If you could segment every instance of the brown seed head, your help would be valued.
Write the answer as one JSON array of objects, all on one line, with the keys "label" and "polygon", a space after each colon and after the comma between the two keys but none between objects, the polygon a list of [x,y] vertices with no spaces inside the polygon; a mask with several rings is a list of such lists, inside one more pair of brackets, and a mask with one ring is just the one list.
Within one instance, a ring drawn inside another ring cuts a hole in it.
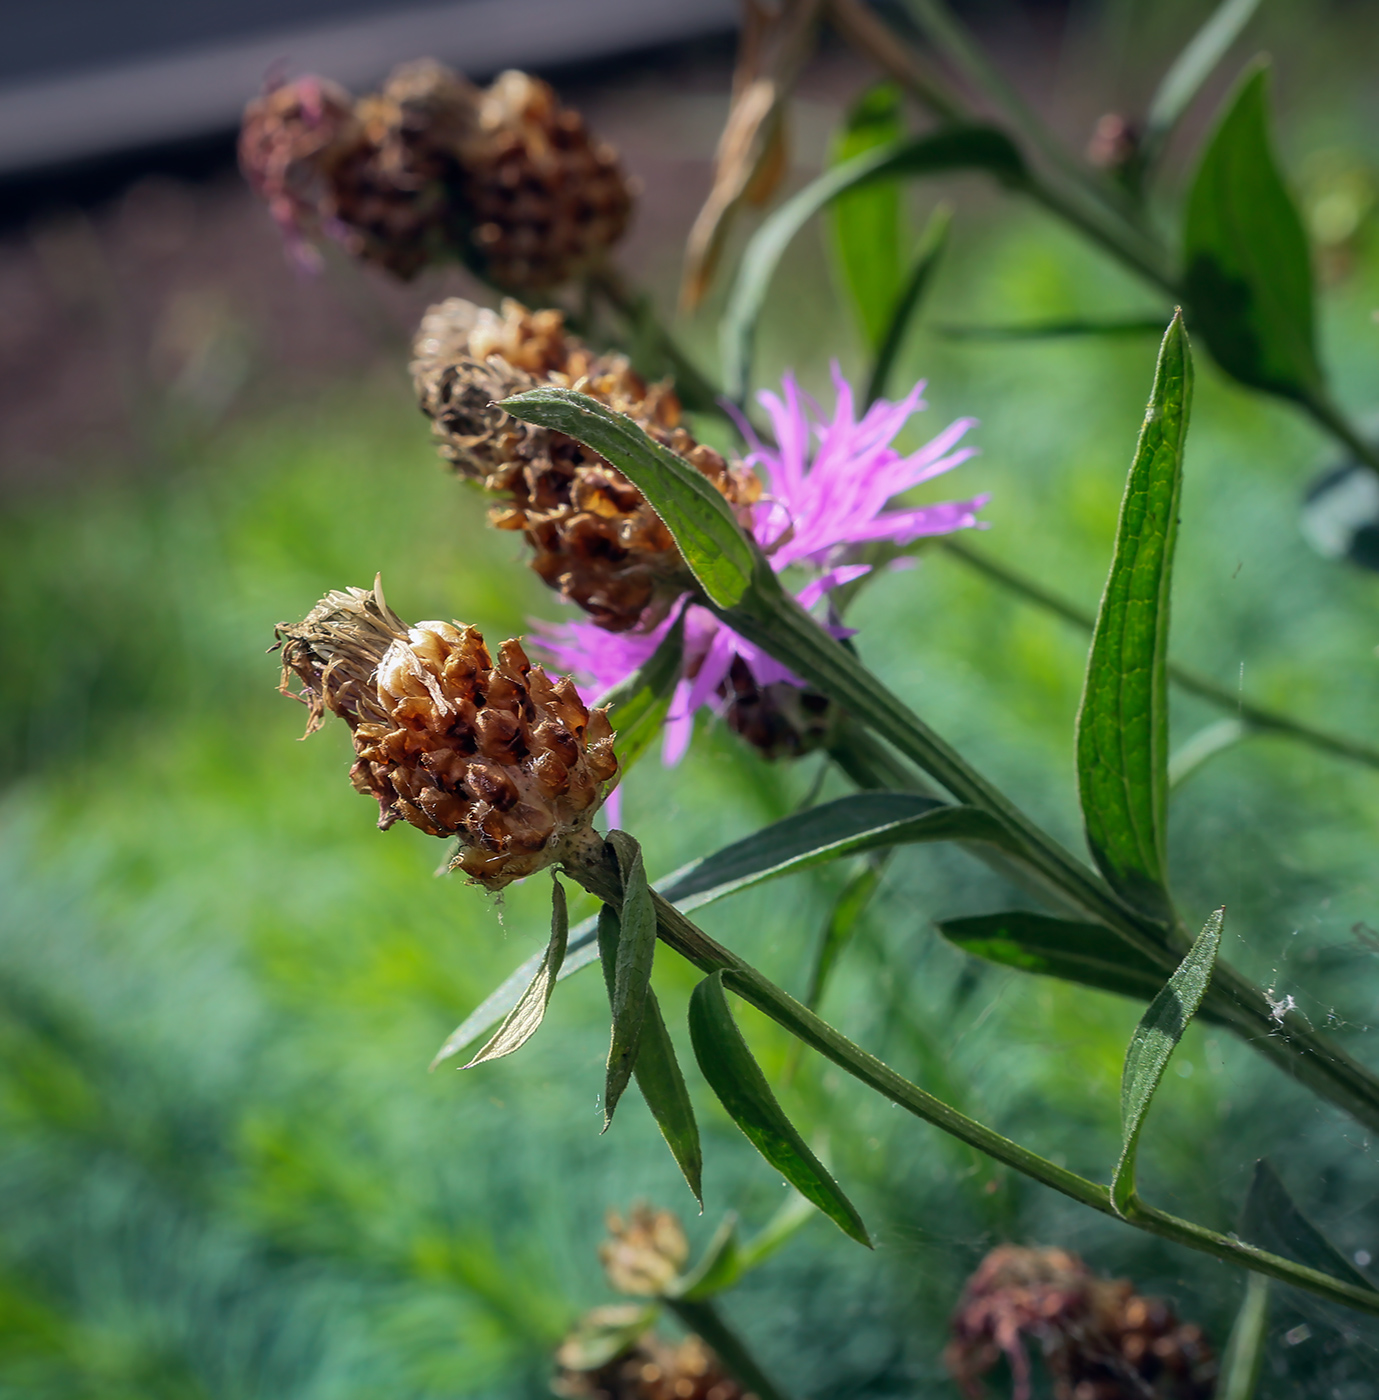
[{"label": "brown seed head", "polygon": [[1023,1346],[1026,1338],[1039,1342],[1059,1400],[1130,1400],[1152,1395],[1157,1400],[1208,1400],[1215,1390],[1216,1364],[1199,1327],[1179,1322],[1168,1302],[1136,1294],[1130,1281],[1101,1279],[1075,1256],[1059,1249],[1032,1249],[1004,1246],[990,1252],[968,1282],[952,1325],[952,1339],[944,1357],[966,1396],[982,1396],[981,1378],[1004,1355],[1011,1366],[1016,1400],[1027,1400],[1030,1393],[1029,1362]]},{"label": "brown seed head", "polygon": [[252,188],[264,199],[278,224],[297,244],[319,232],[323,214],[330,202],[337,171],[359,148],[363,135],[349,93],[329,80],[310,75],[273,86],[246,106],[239,141],[239,158],[242,171]]},{"label": "brown seed head", "polygon": [[647,385],[622,354],[595,354],[565,331],[560,311],[531,312],[513,300],[504,301],[501,316],[456,297],[429,309],[414,344],[413,380],[423,412],[431,419],[440,454],[462,474],[503,498],[489,516],[497,528],[522,531],[536,553],[531,565],[544,581],[611,631],[626,630],[657,615],[692,583],[672,536],[638,490],[607,461],[567,436],[518,422],[494,405],[502,398],[542,384],[576,389],[631,417],[653,438],[675,451],[705,476],[743,516],[760,494],[760,482],[748,468],[730,468],[721,455],[696,441],[681,424],[681,405],[668,384]]},{"label": "brown seed head", "polygon": [[546,290],[596,262],[623,235],[631,215],[633,192],[612,145],[593,139],[577,111],[562,107],[549,85],[520,71],[502,73],[482,95],[476,128],[463,146],[464,188],[471,216],[468,257],[497,286],[517,293]]},{"label": "brown seed head", "polygon": [[610,1236],[599,1248],[599,1256],[612,1287],[626,1294],[652,1296],[663,1295],[679,1275],[688,1259],[688,1243],[678,1218],[670,1211],[653,1209],[644,1202],[634,1205],[626,1222],[616,1211],[610,1211],[605,1219]]},{"label": "brown seed head", "polygon": [[689,1336],[677,1346],[671,1346],[649,1332],[608,1361],[593,1367],[581,1367],[581,1338],[569,1338],[556,1355],[560,1369],[551,1386],[555,1394],[573,1400],[748,1400],[749,1393],[722,1369],[717,1357],[697,1336]]},{"label": "brown seed head", "polygon": [[[431,835],[460,838],[461,850],[451,864],[492,890],[564,858],[586,833],[618,767],[606,710],[588,711],[568,677],[552,681],[539,666],[532,666],[517,640],[503,642],[495,665],[477,628],[432,621],[408,627],[388,608],[377,583],[371,592],[356,589],[328,594],[299,625],[280,624],[277,631],[283,651],[282,693],[295,695],[310,706],[309,733],[320,725],[327,709],[345,719],[352,731],[357,760],[350,772],[355,788],[378,799],[383,830],[401,818]],[[300,694],[289,689],[293,675],[301,682]]]}]

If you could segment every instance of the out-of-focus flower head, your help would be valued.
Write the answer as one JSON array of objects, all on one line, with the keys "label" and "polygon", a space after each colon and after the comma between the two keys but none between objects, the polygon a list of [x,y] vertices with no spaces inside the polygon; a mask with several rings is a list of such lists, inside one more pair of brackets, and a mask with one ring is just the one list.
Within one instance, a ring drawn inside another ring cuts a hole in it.
[{"label": "out-of-focus flower head", "polygon": [[658,1296],[667,1292],[683,1270],[689,1256],[689,1245],[679,1220],[671,1211],[654,1209],[644,1201],[635,1204],[626,1220],[616,1211],[609,1211],[606,1220],[609,1236],[599,1247],[599,1256],[611,1284],[620,1292],[641,1296]]},{"label": "out-of-focus flower head", "polygon": [[388,607],[377,582],[372,590],[331,591],[300,623],[277,625],[283,664],[281,691],[309,705],[308,735],[322,724],[327,710],[347,721],[357,758],[349,774],[356,790],[378,800],[380,829],[403,819],[431,835],[458,838],[461,847],[451,865],[493,890],[563,859],[583,839],[618,769],[607,712],[587,709],[568,676],[552,682],[540,666],[532,666],[516,639],[500,644],[496,665],[476,628],[434,620],[409,626]]},{"label": "out-of-focus flower head", "polygon": [[[776,446],[764,445],[745,421],[742,426],[751,449],[747,460],[763,477],[762,497],[751,507],[751,531],[777,572],[796,565],[812,575],[795,594],[802,605],[812,609],[834,589],[870,573],[872,565],[857,560],[859,548],[882,541],[901,547],[919,538],[978,526],[977,513],[989,497],[887,510],[892,498],[961,464],[977,450],[958,445],[976,420],[960,418],[915,452],[903,454],[891,445],[905,423],[924,407],[922,382],[898,403],[879,399],[858,418],[852,389],[835,365],[836,406],[830,420],[787,374],[781,395],[763,391],[758,397],[771,420]],[[699,605],[685,606],[685,661],[666,725],[665,763],[677,763],[690,741],[697,710],[724,701],[728,722],[772,756],[794,753],[826,735],[825,703],[787,669]],[[594,694],[610,689],[647,661],[673,622],[674,614],[649,630],[614,637],[590,622],[539,627],[542,647],[557,663],[588,682]],[[835,636],[847,635],[846,628],[830,623]]]},{"label": "out-of-focus flower head", "polygon": [[634,191],[612,146],[591,136],[578,112],[562,106],[549,84],[518,71],[505,72],[482,91],[434,60],[421,59],[396,68],[381,90],[355,101],[342,87],[316,76],[276,83],[246,108],[240,140],[241,168],[285,232],[293,258],[307,268],[320,264],[312,241],[326,235],[356,256],[407,280],[435,262],[457,257],[494,284],[510,291],[550,289],[600,261],[630,221]]},{"label": "out-of-focus flower head", "polygon": [[1031,1376],[1026,1344],[1035,1341],[1042,1350],[1058,1400],[1114,1400],[1142,1396],[1163,1400],[1207,1400],[1214,1393],[1217,1366],[1199,1327],[1180,1322],[1166,1301],[1138,1295],[1129,1281],[1099,1278],[1076,1256],[1060,1249],[1002,1246],[990,1251],[968,1282],[952,1324],[952,1339],[944,1358],[965,1395],[976,1400],[983,1394],[981,1379],[1004,1356],[1012,1372],[1014,1400],[1030,1400]]}]

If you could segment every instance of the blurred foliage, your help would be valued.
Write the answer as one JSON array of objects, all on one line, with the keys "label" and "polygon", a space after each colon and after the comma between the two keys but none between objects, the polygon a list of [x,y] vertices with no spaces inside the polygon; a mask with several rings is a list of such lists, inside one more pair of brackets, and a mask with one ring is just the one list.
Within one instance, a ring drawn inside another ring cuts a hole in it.
[{"label": "blurred foliage", "polygon": [[[543,1029],[519,1058],[461,1074],[424,1068],[453,1025],[545,938],[544,881],[495,901],[432,874],[442,848],[406,826],[381,836],[347,782],[343,733],[295,745],[305,714],[273,695],[272,623],[300,616],[325,589],[382,577],[404,616],[460,617],[501,638],[552,607],[509,536],[484,529],[482,504],[439,470],[397,371],[187,440],[160,471],[11,500],[0,526],[0,759],[6,779],[0,827],[0,1396],[205,1400],[540,1395],[562,1330],[605,1291],[593,1256],[604,1209],[642,1195],[689,1213],[690,1200],[647,1112],[629,1096],[608,1138],[598,1136],[607,1015],[596,975],[562,983]],[[962,1279],[990,1245],[1009,1239],[1076,1248],[1097,1269],[1170,1296],[1222,1346],[1243,1293],[1242,1276],[1077,1208],[898,1113],[806,1055],[793,1077],[786,1036],[744,1007],[739,1023],[783,1104],[874,1228],[876,1256],[815,1225],[734,1294],[733,1318],[788,1388],[817,1397],[953,1394],[938,1357]],[[1117,1149],[1119,1067],[1139,1007],[967,960],[933,933],[933,919],[1006,908],[1013,896],[959,850],[901,852],[829,984],[825,1013],[902,1072],[1047,1155],[1104,1180]],[[1203,363],[1187,459],[1173,626],[1176,657],[1252,696],[1358,735],[1372,734],[1379,691],[1374,578],[1311,555],[1296,529],[1298,499],[1328,450],[1286,407],[1246,394]],[[1252,739],[1214,758],[1171,796],[1171,859],[1189,918],[1227,903],[1227,956],[1365,1057],[1379,969],[1376,776],[1276,739]],[[975,413],[983,456],[961,469],[964,488],[993,492],[984,547],[1085,604],[1098,596],[1153,363],[1154,340],[957,344],[919,325],[892,376],[892,390],[927,375],[931,407],[914,434]],[[852,617],[865,658],[941,732],[1070,844],[1079,843],[1071,743],[1086,641],[937,551],[864,592]],[[1194,1026],[1170,1069],[1141,1151],[1145,1196],[1223,1230],[1233,1226],[1256,1157],[1269,1152],[1299,1202],[1348,1253],[1379,1254],[1372,1154],[1354,1129],[1225,1036]],[[1146,311],[1139,288],[1045,220],[1006,208],[961,214],[926,320],[998,323]],[[713,727],[673,774],[647,760],[629,779],[623,823],[641,838],[654,876],[790,810],[812,788],[815,761],[771,769]],[[1335,234],[1321,338],[1344,390],[1367,383],[1379,289],[1369,164],[1341,149],[1306,174],[1309,222]],[[1373,1392],[1379,1337],[1370,1323],[1277,1288],[1260,1394],[1359,1397]],[[801,238],[786,256],[759,341],[763,379],[791,364],[826,401],[829,354],[859,380],[867,359],[831,302],[820,241]],[[798,994],[826,910],[850,873],[841,867],[747,894],[705,914],[706,927]],[[728,1207],[760,1225],[782,1190],[695,1077],[690,1085],[707,1139],[706,1216],[688,1225],[697,1252]],[[655,982],[682,1056],[689,969],[661,958]],[[1217,717],[1199,702],[1174,696],[1175,746]]]}]

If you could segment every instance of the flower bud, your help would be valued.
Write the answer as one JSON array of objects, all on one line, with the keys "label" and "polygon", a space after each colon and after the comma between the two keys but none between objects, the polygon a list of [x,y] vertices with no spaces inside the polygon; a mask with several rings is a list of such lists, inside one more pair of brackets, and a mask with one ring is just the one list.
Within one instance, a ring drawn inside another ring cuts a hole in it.
[{"label": "flower bud", "polygon": [[[282,691],[309,704],[308,734],[320,726],[327,710],[347,720],[358,758],[350,772],[354,787],[378,800],[382,830],[402,818],[430,835],[459,838],[460,851],[450,864],[492,890],[564,859],[584,837],[618,769],[606,710],[588,711],[568,677],[552,681],[540,666],[532,666],[516,639],[501,643],[495,665],[477,628],[428,620],[409,628],[387,605],[377,582],[373,590],[332,591],[298,625],[280,624],[276,630],[283,653]],[[300,693],[289,689],[294,676],[302,683]]]},{"label": "flower bud", "polygon": [[577,389],[630,417],[651,436],[678,453],[715,485],[743,517],[760,493],[760,481],[748,468],[730,468],[721,455],[696,441],[681,424],[681,405],[668,384],[647,385],[622,354],[595,354],[564,329],[562,312],[550,310],[533,313],[513,300],[504,301],[501,316],[457,297],[433,306],[422,321],[414,346],[413,380],[422,410],[430,418],[441,455],[462,475],[480,482],[503,500],[489,514],[495,527],[522,531],[535,552],[532,565],[543,581],[589,613],[605,629],[623,632],[659,614],[693,583],[671,535],[639,491],[605,459],[565,435],[518,422],[494,405],[502,398],[542,384]]},{"label": "flower bud", "polygon": [[1196,1325],[1180,1323],[1166,1301],[1138,1296],[1129,1280],[1106,1280],[1092,1273],[1076,1256],[1059,1249],[1004,1246],[990,1252],[969,1280],[952,1323],[953,1338],[944,1357],[966,1396],[982,1395],[981,1378],[1004,1354],[1016,1381],[1015,1394],[1029,1395],[1029,1361],[1024,1349],[1026,1339],[1039,1343],[1059,1400],[1115,1400],[1128,1395],[1151,1395],[1166,1400],[1207,1400],[1214,1393],[1217,1368],[1210,1348]]},{"label": "flower bud", "polygon": [[664,1294],[679,1275],[688,1259],[689,1247],[682,1226],[674,1214],[665,1210],[654,1210],[644,1202],[634,1206],[626,1223],[616,1211],[609,1211],[605,1221],[611,1237],[599,1246],[599,1256],[609,1280],[615,1289],[626,1294],[652,1296]]}]

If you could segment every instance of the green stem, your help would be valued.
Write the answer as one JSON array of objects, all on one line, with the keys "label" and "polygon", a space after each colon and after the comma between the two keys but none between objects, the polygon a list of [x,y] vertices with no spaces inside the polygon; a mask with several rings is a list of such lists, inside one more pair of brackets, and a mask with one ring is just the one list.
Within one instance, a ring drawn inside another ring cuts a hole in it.
[{"label": "green stem", "polygon": [[[1379,769],[1379,748],[1347,737],[1328,732],[1246,700],[1233,691],[1170,661],[1167,674],[1178,687],[1226,710],[1252,730],[1289,736],[1320,750]],[[1042,585],[956,539],[947,538],[940,545],[944,551],[1029,602],[1091,633],[1096,623],[1093,615],[1044,588]]]},{"label": "green stem", "polygon": [[[763,576],[743,606],[714,610],[733,628],[841,705],[960,800],[992,814],[1007,832],[1009,852],[1029,870],[1171,975],[1181,955],[1181,931],[1164,926],[1126,906],[1104,881],[1034,823],[1018,807],[973,768],[782,591],[774,575]],[[1264,993],[1220,961],[1208,994],[1212,1010],[1238,1035],[1299,1080],[1370,1128],[1379,1128],[1379,1079],[1293,1013],[1278,1013]]]},{"label": "green stem", "polygon": [[[653,891],[660,940],[707,974],[723,970],[725,984],[742,998],[846,1072],[906,1110],[999,1161],[1082,1204],[1147,1231],[1356,1308],[1379,1316],[1379,1291],[1357,1287],[1132,1200],[1128,1214],[1121,1216],[1112,1207],[1108,1188],[1061,1167],[976,1121],[899,1075],[789,995],[732,952],[711,938]],[[622,890],[615,860],[606,851],[567,863],[568,874],[590,892],[615,908],[621,906]]]},{"label": "green stem", "polygon": [[674,1297],[666,1297],[661,1300],[685,1325],[708,1345],[743,1386],[762,1400],[787,1400],[786,1394],[763,1371],[743,1342],[724,1320],[712,1301],[707,1299],[695,1301]]}]

